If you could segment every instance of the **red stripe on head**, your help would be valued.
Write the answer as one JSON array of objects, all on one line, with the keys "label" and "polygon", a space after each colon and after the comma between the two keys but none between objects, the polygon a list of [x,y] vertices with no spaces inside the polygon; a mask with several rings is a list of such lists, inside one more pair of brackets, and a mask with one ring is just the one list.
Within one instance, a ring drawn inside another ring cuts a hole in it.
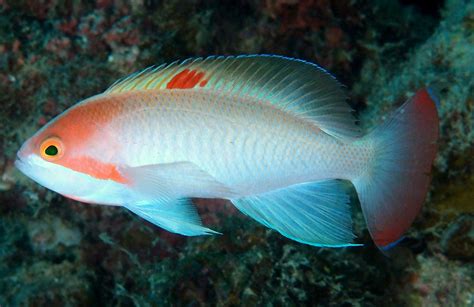
[{"label": "red stripe on head", "polygon": [[79,104],[64,113],[39,132],[28,141],[28,145],[24,154],[27,155],[34,153],[40,156],[44,146],[40,146],[52,137],[59,140],[62,147],[60,150],[63,156],[50,162],[57,164],[78,172],[86,174],[98,179],[107,179],[122,183],[128,182],[118,171],[114,164],[101,161],[111,161],[120,150],[121,145],[118,139],[106,129],[107,125],[115,118],[125,112],[129,111],[124,99],[118,99],[107,96],[103,96]]},{"label": "red stripe on head", "polygon": [[111,180],[116,182],[125,184],[129,182],[122,174],[118,171],[117,166],[111,163],[105,163],[86,156],[76,157],[67,163],[66,167],[73,170],[93,177],[97,179],[107,180]]}]

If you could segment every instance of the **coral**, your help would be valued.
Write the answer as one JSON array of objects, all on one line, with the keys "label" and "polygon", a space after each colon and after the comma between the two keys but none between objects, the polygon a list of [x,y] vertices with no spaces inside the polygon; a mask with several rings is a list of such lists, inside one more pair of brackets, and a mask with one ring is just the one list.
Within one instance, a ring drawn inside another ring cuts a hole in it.
[{"label": "coral", "polygon": [[474,215],[462,215],[454,221],[442,234],[441,245],[443,251],[448,257],[456,259],[464,260],[468,261],[474,259]]},{"label": "coral", "polygon": [[74,264],[66,261],[60,263],[36,262],[19,269],[14,276],[18,276],[20,278],[12,277],[3,278],[1,282],[16,286],[2,287],[8,291],[2,292],[3,298],[11,305],[63,305],[64,302],[72,302],[79,305],[89,305],[94,303],[91,299],[94,290],[89,283],[83,281],[89,279],[93,279],[93,275],[89,275]]},{"label": "coral", "polygon": [[455,263],[448,261],[441,256],[427,257],[419,255],[417,260],[420,265],[416,272],[412,272],[404,286],[406,291],[410,293],[410,299],[413,305],[426,306],[471,306],[474,302],[473,292],[474,290],[474,282],[472,279],[472,272],[474,268],[472,264],[461,266]]}]

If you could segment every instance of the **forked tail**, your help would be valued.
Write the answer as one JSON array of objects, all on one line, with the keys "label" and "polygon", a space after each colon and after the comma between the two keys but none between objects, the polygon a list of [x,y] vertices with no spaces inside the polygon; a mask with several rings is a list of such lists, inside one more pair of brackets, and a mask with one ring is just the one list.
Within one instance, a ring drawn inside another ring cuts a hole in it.
[{"label": "forked tail", "polygon": [[421,208],[428,190],[430,181],[430,170],[437,151],[438,126],[437,101],[430,89],[422,89],[397,110],[382,124],[364,138],[364,142],[370,143],[375,149],[375,155],[368,170],[352,182],[356,188],[369,231],[377,246],[382,249],[386,249],[395,243],[410,226]]}]

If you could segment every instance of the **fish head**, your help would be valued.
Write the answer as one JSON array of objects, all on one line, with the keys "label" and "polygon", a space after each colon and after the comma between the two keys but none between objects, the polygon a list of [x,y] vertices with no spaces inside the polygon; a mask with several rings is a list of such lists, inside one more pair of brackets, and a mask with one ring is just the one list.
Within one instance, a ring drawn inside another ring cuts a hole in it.
[{"label": "fish head", "polygon": [[41,185],[67,197],[88,202],[95,202],[92,196],[102,189],[112,179],[122,179],[115,166],[110,160],[116,148],[115,143],[89,116],[82,111],[73,109],[62,114],[37,132],[23,144],[17,153],[15,164],[20,171]]}]

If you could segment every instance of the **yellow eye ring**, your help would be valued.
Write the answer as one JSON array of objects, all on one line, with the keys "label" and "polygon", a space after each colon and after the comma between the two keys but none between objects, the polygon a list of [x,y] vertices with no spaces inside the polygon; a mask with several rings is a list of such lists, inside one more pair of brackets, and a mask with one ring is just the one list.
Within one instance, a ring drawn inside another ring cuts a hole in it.
[{"label": "yellow eye ring", "polygon": [[55,161],[62,157],[64,153],[64,146],[62,142],[59,138],[55,137],[51,137],[44,140],[41,144],[40,149],[40,153],[42,158],[48,161]]}]

